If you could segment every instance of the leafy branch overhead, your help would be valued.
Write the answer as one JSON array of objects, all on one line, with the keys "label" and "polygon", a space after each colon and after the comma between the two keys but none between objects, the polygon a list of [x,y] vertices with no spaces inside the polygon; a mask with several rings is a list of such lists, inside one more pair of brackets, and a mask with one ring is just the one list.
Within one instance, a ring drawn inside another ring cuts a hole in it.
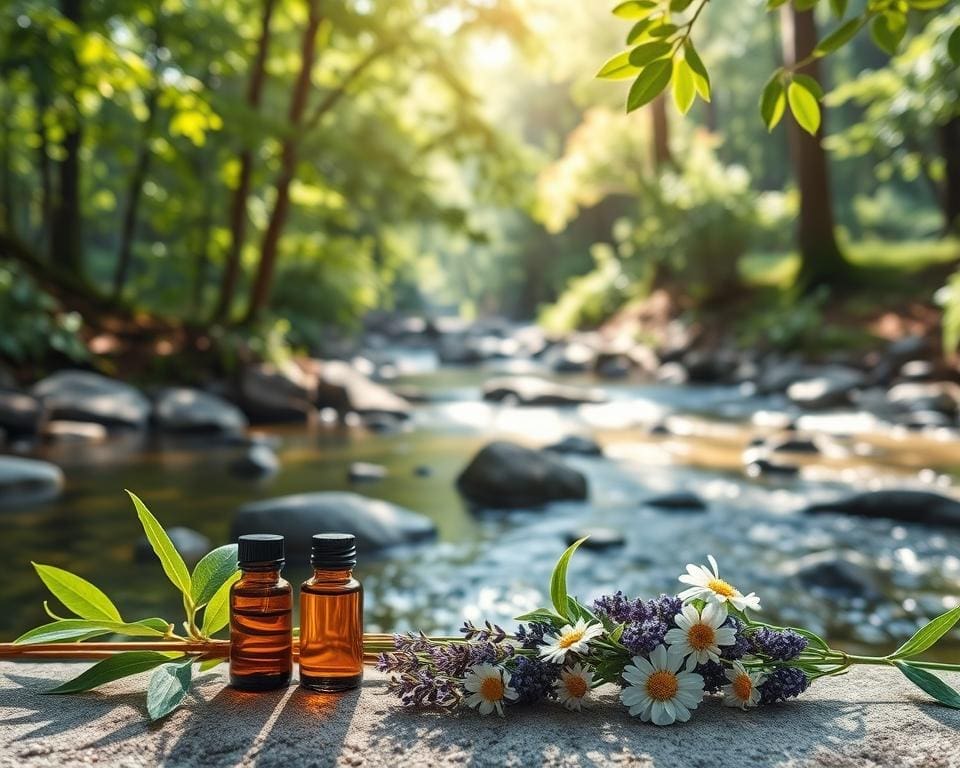
[{"label": "leafy branch overhead", "polygon": [[[698,96],[709,103],[711,96],[711,83],[708,71],[696,49],[693,34],[697,22],[711,0],[625,0],[614,7],[613,15],[633,23],[626,37],[627,49],[608,60],[596,75],[604,79],[633,79],[625,106],[629,112],[648,104],[670,87],[675,104],[681,113],[687,114]],[[947,5],[949,0],[869,0],[859,13],[850,15],[849,0],[792,0],[795,12],[816,11],[819,6],[829,6],[835,25],[809,54],[774,70],[760,97],[760,114],[769,131],[779,123],[788,107],[799,125],[810,134],[816,134],[821,122],[820,104],[825,94],[817,79],[802,72],[807,66],[841,49],[866,27],[875,44],[888,55],[895,55],[904,39],[911,17],[934,12]],[[950,32],[947,48],[954,65],[960,65],[960,27]],[[766,0],[766,11],[775,11],[788,4],[789,0]]]}]

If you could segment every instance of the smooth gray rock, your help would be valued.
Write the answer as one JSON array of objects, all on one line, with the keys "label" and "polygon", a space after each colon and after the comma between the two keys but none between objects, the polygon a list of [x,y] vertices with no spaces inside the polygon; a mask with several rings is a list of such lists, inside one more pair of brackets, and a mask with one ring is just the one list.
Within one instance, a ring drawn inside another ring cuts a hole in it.
[{"label": "smooth gray rock", "polygon": [[486,382],[483,389],[483,399],[492,402],[514,402],[519,405],[532,406],[555,405],[559,406],[592,403],[601,403],[607,400],[605,393],[595,388],[585,388],[560,384],[533,376],[496,377]]},{"label": "smooth gray rock", "polygon": [[280,469],[280,460],[270,445],[264,444],[254,444],[241,457],[230,463],[230,470],[233,475],[246,478],[261,478],[271,476]]},{"label": "smooth gray rock", "polygon": [[403,419],[408,417],[412,409],[409,403],[382,385],[375,382],[348,363],[340,360],[311,360],[308,365],[317,377],[317,387],[316,406],[323,408],[332,408],[341,413],[354,412],[368,417],[377,416],[386,416]]},{"label": "smooth gray rock", "polygon": [[[167,529],[167,533],[175,547],[188,565],[192,567],[213,548],[211,541],[208,537],[190,528],[182,526],[174,526]],[[140,563],[150,563],[157,562],[155,553],[146,537],[142,536],[137,540],[134,550],[134,561]]]},{"label": "smooth gray rock", "polygon": [[643,502],[645,506],[650,506],[661,509],[681,511],[702,511],[707,509],[707,503],[695,493],[687,491],[679,491],[655,496],[647,499]]},{"label": "smooth gray rock", "polygon": [[544,505],[551,502],[565,500],[582,500],[587,498],[587,483],[584,475],[549,452],[533,450],[507,441],[497,441],[487,445],[476,454],[457,479],[457,486],[462,495],[475,504],[483,507],[504,509]]},{"label": "smooth gray rock", "polygon": [[788,573],[805,587],[836,598],[847,599],[862,599],[872,603],[883,599],[874,570],[868,558],[856,552],[848,551],[826,551],[812,553],[801,558],[788,568]]},{"label": "smooth gray rock", "polygon": [[960,527],[960,502],[939,494],[925,491],[905,490],[882,490],[859,494],[832,502],[808,506],[803,512],[810,514],[823,513],[838,513],[867,518],[883,518],[905,522],[913,522],[945,527]]},{"label": "smooth gray rock", "polygon": [[236,406],[217,396],[200,390],[187,388],[170,388],[161,392],[155,401],[153,415],[158,428],[165,431],[178,432],[236,434],[244,431],[248,424],[246,417]]},{"label": "smooth gray rock", "polygon": [[31,435],[36,433],[43,415],[43,409],[39,400],[31,395],[10,389],[2,389],[0,393],[0,424],[10,435]]},{"label": "smooth gray rock", "polygon": [[590,456],[602,456],[603,452],[601,447],[597,442],[590,438],[578,435],[568,435],[556,443],[549,445],[544,449],[555,453]]},{"label": "smooth gray rock", "polygon": [[316,533],[332,531],[350,533],[357,537],[357,546],[362,554],[393,546],[427,540],[436,536],[436,527],[430,519],[420,514],[386,501],[371,498],[348,492],[323,491],[279,497],[247,504],[238,509],[231,528],[232,538],[249,533],[272,532],[286,536],[287,554],[304,555],[309,553],[311,536]]},{"label": "smooth gray rock", "polygon": [[0,456],[0,506],[16,506],[42,502],[55,498],[60,494],[64,485],[64,476],[59,467],[48,462],[18,457]]},{"label": "smooth gray rock", "polygon": [[851,402],[851,392],[866,385],[866,378],[861,371],[843,366],[831,366],[823,369],[814,377],[797,381],[787,387],[787,397],[797,406],[813,410],[837,407]]},{"label": "smooth gray rock", "polygon": [[35,384],[31,393],[41,400],[52,418],[73,421],[88,421],[102,424],[108,427],[142,428],[146,425],[151,409],[150,401],[137,389],[120,381],[108,378],[92,372],[68,370],[59,372]]},{"label": "smooth gray rock", "polygon": [[349,466],[347,474],[348,480],[353,483],[376,482],[383,479],[387,476],[388,471],[385,466],[373,463],[365,462],[354,462]]},{"label": "smooth gray rock", "polygon": [[92,422],[57,420],[53,420],[44,424],[42,434],[45,439],[56,442],[85,443],[94,443],[101,442],[107,439],[108,433],[104,425]]},{"label": "smooth gray rock", "polygon": [[246,367],[241,374],[240,389],[243,408],[250,417],[261,422],[277,422],[304,421],[310,419],[316,411],[315,405],[318,383],[314,372],[307,370],[291,361],[281,365],[263,363]]},{"label": "smooth gray rock", "polygon": [[960,386],[954,382],[905,382],[892,387],[887,391],[886,399],[895,408],[901,411],[937,411],[953,416],[957,414],[960,401]]}]

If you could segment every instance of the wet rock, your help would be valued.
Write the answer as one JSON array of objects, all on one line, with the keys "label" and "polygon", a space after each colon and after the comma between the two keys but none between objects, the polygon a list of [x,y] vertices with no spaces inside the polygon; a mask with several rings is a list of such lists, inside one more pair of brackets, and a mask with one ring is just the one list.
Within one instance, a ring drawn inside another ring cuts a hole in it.
[{"label": "wet rock", "polygon": [[864,386],[866,382],[864,374],[860,370],[839,366],[823,368],[817,376],[795,382],[787,387],[787,396],[794,404],[802,408],[814,410],[841,406],[851,403],[851,391]]},{"label": "wet rock", "polygon": [[568,546],[579,540],[588,537],[581,545],[581,549],[600,551],[623,546],[626,542],[623,533],[616,529],[604,527],[593,527],[580,529],[567,533],[566,540]]},{"label": "wet rock", "polygon": [[590,371],[595,365],[597,353],[593,347],[581,342],[572,342],[556,345],[545,356],[545,361],[556,373],[580,373]]},{"label": "wet rock", "polygon": [[940,411],[922,410],[898,414],[895,418],[896,423],[903,425],[912,431],[920,431],[943,428],[948,428],[955,425],[954,419]]},{"label": "wet rock", "polygon": [[140,428],[146,425],[151,409],[150,401],[137,389],[125,383],[86,371],[67,370],[59,372],[39,382],[33,387],[32,394],[40,400],[52,418],[73,421],[81,421],[98,423],[109,427]]},{"label": "wet rock", "polygon": [[591,456],[601,456],[603,453],[602,449],[598,443],[590,438],[578,435],[568,435],[558,442],[548,446],[544,449],[555,453]]},{"label": "wet rock", "polygon": [[172,388],[161,391],[155,402],[153,414],[155,423],[161,430],[175,432],[237,434],[244,431],[248,425],[246,417],[236,406],[217,396],[197,389],[181,388]]},{"label": "wet rock", "polygon": [[649,434],[655,436],[667,436],[673,434],[665,422],[657,422],[650,427]]},{"label": "wet rock", "polygon": [[46,423],[43,427],[42,434],[45,439],[57,442],[88,443],[95,443],[104,441],[108,436],[107,429],[101,424],[90,422],[59,420],[54,420]]},{"label": "wet rock", "polygon": [[902,378],[909,381],[922,382],[931,380],[936,372],[936,368],[930,361],[924,360],[912,360],[904,364],[900,369],[899,373]]},{"label": "wet rock", "polygon": [[682,361],[691,382],[698,383],[717,383],[729,380],[739,364],[740,359],[736,351],[726,348],[718,349],[703,349],[691,350],[684,355]]},{"label": "wet rock", "polygon": [[347,476],[349,481],[353,483],[374,482],[384,479],[387,475],[388,471],[386,467],[378,464],[363,462],[354,462],[349,466]]},{"label": "wet rock", "polygon": [[60,468],[48,462],[16,457],[0,456],[0,506],[16,506],[42,502],[58,497],[64,485],[64,477]]},{"label": "wet rock", "polygon": [[759,394],[773,394],[785,392],[791,384],[818,376],[819,369],[809,365],[798,359],[783,359],[771,358],[764,361],[762,373],[757,381],[757,389]]},{"label": "wet rock", "polygon": [[410,404],[384,386],[375,382],[346,362],[337,360],[311,360],[308,365],[315,372],[317,379],[316,405],[322,408],[332,408],[341,413],[354,412],[366,417],[385,416],[404,419],[409,416],[411,409]]},{"label": "wet rock", "polygon": [[888,390],[886,400],[895,408],[902,411],[938,411],[952,416],[957,414],[960,397],[960,385],[953,382],[906,382],[896,385]]},{"label": "wet rock", "polygon": [[230,532],[233,538],[246,533],[272,531],[285,536],[288,555],[300,556],[308,554],[312,535],[319,532],[332,531],[351,533],[357,537],[357,549],[364,554],[388,547],[427,540],[435,537],[436,527],[429,518],[389,502],[362,496],[354,493],[322,491],[274,498],[243,505],[236,513]]},{"label": "wet rock", "polygon": [[900,365],[910,360],[924,358],[931,350],[931,343],[927,337],[916,335],[910,335],[894,341],[890,343],[884,353],[885,358],[896,365]]},{"label": "wet rock", "polygon": [[598,376],[605,379],[622,379],[628,377],[631,373],[633,369],[633,365],[630,359],[626,355],[618,354],[614,355],[608,354],[602,354],[598,358],[595,364],[594,373]]},{"label": "wet rock", "polygon": [[280,469],[279,459],[273,449],[268,444],[254,444],[241,457],[231,462],[229,469],[233,475],[244,478],[261,478],[273,475]]},{"label": "wet rock", "polygon": [[560,384],[532,376],[517,376],[513,377],[500,377],[487,381],[483,389],[483,400],[494,402],[512,401],[524,406],[539,405],[572,405],[588,403],[601,403],[606,401],[606,396],[601,390],[584,388]]},{"label": "wet rock", "polygon": [[925,491],[903,490],[882,490],[863,493],[835,501],[808,506],[803,512],[810,514],[821,513],[838,513],[867,518],[883,518],[905,522],[914,522],[936,526],[960,528],[960,502],[939,494]]},{"label": "wet rock", "polygon": [[30,395],[11,389],[0,390],[0,425],[11,435],[31,435],[36,433],[43,415],[43,410],[40,401]]},{"label": "wet rock", "polygon": [[662,509],[678,511],[702,511],[707,509],[707,503],[700,497],[694,493],[686,491],[678,491],[652,497],[644,501],[644,505]]},{"label": "wet rock", "polygon": [[875,602],[883,599],[882,593],[878,586],[870,560],[857,552],[844,552],[828,551],[813,553],[801,558],[792,566],[792,575],[804,588],[813,590],[834,598],[849,599],[862,599],[869,602]]},{"label": "wet rock", "polygon": [[533,450],[510,442],[498,441],[487,445],[476,454],[457,479],[457,488],[468,500],[481,506],[493,508],[511,508],[537,506],[560,500],[584,500],[587,496],[587,484],[585,476],[549,452]]},{"label": "wet rock", "polygon": [[413,470],[413,474],[418,477],[428,477],[433,475],[433,470],[430,466],[424,465],[417,465]]},{"label": "wet rock", "polygon": [[787,436],[786,437],[774,438],[767,440],[761,440],[759,444],[771,453],[791,453],[796,454],[819,455],[824,452],[821,442],[817,437]]},{"label": "wet rock", "polygon": [[405,422],[401,418],[384,414],[373,414],[362,417],[362,425],[369,431],[378,434],[390,434],[403,430]]},{"label": "wet rock", "polygon": [[754,478],[766,477],[775,478],[789,478],[796,477],[799,473],[799,467],[785,462],[773,459],[765,446],[747,448],[743,454],[743,459],[746,476]]},{"label": "wet rock", "polygon": [[[166,530],[174,546],[183,558],[187,565],[192,567],[206,554],[213,548],[210,539],[206,536],[190,528],[181,526],[174,526]],[[136,543],[134,550],[134,561],[140,563],[156,563],[156,555],[146,537],[142,535]]]},{"label": "wet rock", "polygon": [[317,379],[315,374],[290,361],[281,365],[264,363],[248,366],[242,371],[240,386],[242,405],[247,414],[257,422],[289,422],[305,421],[313,417],[316,410],[314,404],[317,392]]},{"label": "wet rock", "polygon": [[681,363],[674,361],[669,361],[662,364],[656,371],[655,377],[658,382],[665,384],[679,386],[686,384],[689,378],[687,370]]}]

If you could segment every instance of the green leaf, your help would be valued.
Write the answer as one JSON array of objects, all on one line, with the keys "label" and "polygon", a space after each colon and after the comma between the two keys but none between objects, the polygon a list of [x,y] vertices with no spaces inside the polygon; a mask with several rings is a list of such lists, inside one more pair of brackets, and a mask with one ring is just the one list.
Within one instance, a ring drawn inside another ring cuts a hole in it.
[{"label": "green leaf", "polygon": [[824,92],[819,82],[814,78],[808,75],[798,73],[793,75],[792,79],[798,83],[807,90],[819,101],[824,97]]},{"label": "green leaf", "polygon": [[677,25],[670,23],[663,23],[651,29],[649,33],[651,37],[660,38],[665,38],[674,34],[678,29]]},{"label": "green leaf", "polygon": [[904,658],[918,655],[929,649],[955,625],[960,619],[960,606],[959,606],[935,618],[921,628],[887,658]]},{"label": "green leaf", "polygon": [[149,543],[160,560],[164,571],[170,580],[183,594],[189,598],[191,594],[191,580],[189,572],[181,556],[161,525],[137,496],[128,490]]},{"label": "green leaf", "polygon": [[207,603],[228,578],[237,571],[237,544],[229,544],[213,550],[203,557],[197,564],[191,577],[191,595],[195,606],[199,607]]},{"label": "green leaf", "polygon": [[793,115],[799,125],[811,135],[815,135],[820,125],[820,112],[818,103],[814,95],[800,83],[794,79],[787,88],[787,100]]},{"label": "green leaf", "polygon": [[557,561],[552,574],[550,587],[551,599],[556,610],[560,616],[569,618],[569,608],[567,598],[567,588],[566,579],[569,562],[575,552],[588,537],[583,537],[569,546]]},{"label": "green leaf", "polygon": [[696,94],[693,71],[684,58],[677,62],[675,73],[673,80],[673,95],[675,103],[679,111],[683,114],[687,114],[693,104]]},{"label": "green leaf", "polygon": [[637,19],[644,18],[657,8],[657,3],[652,0],[628,0],[615,6],[612,12],[616,17],[627,19]]},{"label": "green leaf", "polygon": [[890,55],[895,54],[900,43],[904,36],[906,29],[906,17],[896,12],[888,11],[874,18],[870,28],[871,36],[876,45]]},{"label": "green leaf", "polygon": [[659,95],[666,87],[670,81],[673,69],[673,61],[669,59],[662,59],[653,62],[644,68],[631,87],[627,101],[627,113],[647,104]]},{"label": "green leaf", "polygon": [[629,61],[630,51],[625,51],[609,59],[597,73],[596,77],[602,79],[623,79],[634,76],[639,71],[639,67],[632,65]]},{"label": "green leaf", "polygon": [[897,660],[894,663],[909,680],[941,703],[951,708],[960,709],[960,693],[931,673],[921,668],[914,666],[910,662]]},{"label": "green leaf", "polygon": [[227,661],[225,658],[214,658],[201,661],[198,665],[198,672],[206,672],[214,668]]},{"label": "green leaf", "polygon": [[157,720],[167,715],[180,705],[188,693],[192,678],[192,658],[182,662],[162,664],[152,675],[147,690],[147,710],[151,720]]},{"label": "green leaf", "polygon": [[629,62],[635,67],[643,67],[654,60],[659,59],[669,54],[673,48],[672,44],[664,41],[654,41],[637,46],[629,52]]},{"label": "green leaf", "polygon": [[239,579],[240,575],[238,570],[227,579],[210,599],[204,610],[201,632],[208,637],[223,629],[229,622],[229,597],[231,585]]},{"label": "green leaf", "polygon": [[515,617],[515,621],[529,623],[533,622],[549,624],[556,628],[560,628],[565,622],[564,618],[547,609],[537,609],[537,610]]},{"label": "green leaf", "polygon": [[671,0],[669,8],[673,12],[681,12],[687,9],[691,4],[693,0]]},{"label": "green leaf", "polygon": [[821,57],[833,52],[847,43],[857,34],[863,23],[863,19],[859,18],[854,18],[844,23],[820,41],[814,50],[814,56]]},{"label": "green leaf", "polygon": [[686,61],[693,73],[694,81],[697,92],[703,100],[709,102],[711,96],[709,75],[700,57],[691,41],[687,40],[684,45],[684,57]]},{"label": "green leaf", "polygon": [[100,619],[118,622],[122,621],[121,614],[104,592],[88,581],[63,569],[33,562],[34,567],[43,582],[54,596],[68,609],[81,618],[93,620]]},{"label": "green leaf", "polygon": [[781,121],[785,109],[785,95],[783,85],[778,72],[766,84],[762,93],[760,106],[761,116],[769,132]]},{"label": "green leaf", "polygon": [[132,637],[164,637],[169,626],[163,619],[147,619],[131,623],[121,622],[95,621],[79,619],[65,619],[39,626],[21,635],[15,642],[22,644],[29,644],[59,642],[69,642],[81,639],[84,634],[100,635],[107,634],[117,634]]},{"label": "green leaf", "polygon": [[960,26],[951,33],[948,39],[947,44],[948,55],[956,66],[960,66]]},{"label": "green leaf", "polygon": [[130,651],[116,654],[100,661],[76,677],[46,692],[50,694],[68,694],[86,691],[106,683],[152,669],[182,655],[178,653],[171,653],[152,651]]},{"label": "green leaf", "polygon": [[654,22],[650,19],[642,19],[634,24],[627,36],[626,41],[626,45],[633,45]]},{"label": "green leaf", "polygon": [[845,14],[848,6],[848,0],[830,0],[830,5],[833,12],[838,18],[842,18]]}]

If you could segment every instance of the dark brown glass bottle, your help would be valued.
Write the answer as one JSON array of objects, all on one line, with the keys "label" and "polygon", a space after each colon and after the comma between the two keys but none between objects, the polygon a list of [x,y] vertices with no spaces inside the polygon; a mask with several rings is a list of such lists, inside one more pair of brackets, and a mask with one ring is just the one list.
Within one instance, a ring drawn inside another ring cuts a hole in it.
[{"label": "dark brown glass bottle", "polygon": [[241,571],[241,578],[233,584],[230,593],[230,684],[237,689],[252,691],[263,691],[285,686],[290,682],[292,670],[292,586],[280,576],[284,561],[284,540],[282,536],[267,534],[255,534],[238,537],[238,566]]},{"label": "dark brown glass bottle", "polygon": [[300,605],[300,646],[299,665],[301,686],[312,690],[328,692],[342,691],[357,687],[363,680],[363,593],[361,583],[353,578],[352,571],[356,564],[356,549],[354,535],[331,533],[316,535],[312,538],[311,561],[315,574],[301,586]]}]

